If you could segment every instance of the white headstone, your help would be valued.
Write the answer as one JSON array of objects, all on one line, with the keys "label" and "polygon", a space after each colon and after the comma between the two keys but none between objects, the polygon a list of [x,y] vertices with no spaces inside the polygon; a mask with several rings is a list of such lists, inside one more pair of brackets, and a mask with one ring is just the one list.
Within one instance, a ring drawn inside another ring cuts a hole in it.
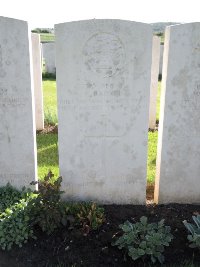
[{"label": "white headstone", "polygon": [[152,39],[152,30],[150,25],[128,21],[112,20],[89,20],[60,24],[56,25],[56,57],[59,123],[59,155],[60,173],[63,178],[63,188],[66,198],[76,200],[92,200],[104,203],[145,203],[146,193],[147,140],[148,132],[148,122]]},{"label": "white headstone", "polygon": [[55,44],[54,42],[50,42],[48,43],[43,43],[42,46],[43,52],[43,56],[45,64],[45,71],[48,73],[54,74],[56,73],[55,58]]},{"label": "white headstone", "polygon": [[167,203],[171,202],[184,203],[194,203],[200,202],[200,23],[186,24],[168,27],[165,34],[165,42],[163,68],[163,78],[161,98],[161,113],[159,131],[158,151],[157,160],[157,168],[155,192],[155,201],[159,203]]},{"label": "white headstone", "polygon": [[30,59],[29,36],[27,22],[3,17],[0,17],[0,116],[1,120],[0,135],[0,186],[6,185],[9,181],[14,186],[18,188],[25,186],[30,188],[30,182],[37,179],[36,164],[37,160],[36,153],[36,146],[34,120],[34,116],[32,98],[33,95],[32,86],[30,64]]},{"label": "white headstone", "polygon": [[41,52],[40,39],[40,35],[35,33],[32,33],[31,36],[32,41],[32,45],[33,71],[34,89],[35,105],[35,114],[36,126],[36,130],[40,130],[44,129],[44,120],[43,101],[42,81],[42,71]]},{"label": "white headstone", "polygon": [[149,119],[149,128],[151,129],[155,129],[156,123],[156,105],[158,86],[158,81],[159,69],[160,51],[160,38],[156,36],[153,37],[152,56],[151,75],[151,79],[150,98]]},{"label": "white headstone", "polygon": [[162,75],[163,61],[164,46],[164,44],[160,44],[160,57],[159,70],[159,74]]}]

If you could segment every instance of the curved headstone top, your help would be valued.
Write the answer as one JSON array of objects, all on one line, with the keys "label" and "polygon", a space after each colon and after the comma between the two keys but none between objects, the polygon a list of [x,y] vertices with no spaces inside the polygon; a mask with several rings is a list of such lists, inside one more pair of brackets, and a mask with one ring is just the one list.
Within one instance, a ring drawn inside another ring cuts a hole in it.
[{"label": "curved headstone top", "polygon": [[141,22],[127,20],[115,19],[87,19],[89,20],[84,20],[74,21],[59,23],[54,25],[55,27],[56,28],[59,24],[59,26],[67,24],[77,24],[81,23],[83,25],[85,23],[91,23],[95,24],[104,23],[130,23],[134,24],[132,23],[139,25],[143,25],[148,27],[152,29],[152,26],[150,24]]},{"label": "curved headstone top", "polygon": [[56,42],[56,62],[58,97],[59,137],[59,155],[60,173],[63,177],[63,188],[66,192],[65,197],[70,199],[93,200],[103,203],[145,203],[146,181],[147,149],[148,120],[152,41],[152,30],[150,25],[128,21],[116,20],[88,20],[68,23],[57,24],[55,28]]}]

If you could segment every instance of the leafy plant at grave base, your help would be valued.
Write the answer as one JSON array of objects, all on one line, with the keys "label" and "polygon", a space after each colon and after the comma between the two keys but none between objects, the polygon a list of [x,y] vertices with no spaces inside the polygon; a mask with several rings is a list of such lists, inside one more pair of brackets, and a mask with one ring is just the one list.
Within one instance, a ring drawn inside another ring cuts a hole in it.
[{"label": "leafy plant at grave base", "polygon": [[78,203],[77,206],[77,211],[75,215],[75,217],[79,224],[81,224],[86,235],[87,234],[88,234],[90,230],[90,229],[95,230],[97,230],[102,224],[105,220],[104,212],[104,208],[98,206],[96,203],[92,202],[85,202],[81,203]]},{"label": "leafy plant at grave base", "polygon": [[44,177],[44,180],[38,182],[38,194],[37,198],[33,199],[31,206],[31,212],[33,220],[33,224],[37,224],[42,230],[48,234],[50,234],[59,227],[69,225],[77,224],[83,226],[84,231],[88,233],[90,229],[97,229],[101,225],[104,220],[104,209],[99,207],[95,203],[91,203],[67,202],[61,201],[61,194],[64,192],[60,190],[62,179],[62,177],[60,177],[56,180],[53,179],[54,176],[51,171]]},{"label": "leafy plant at grave base", "polygon": [[57,180],[53,181],[54,176],[51,171],[44,177],[44,180],[38,182],[38,196],[32,202],[32,207],[31,211],[34,224],[38,224],[44,232],[47,232],[47,234],[51,234],[55,229],[62,225],[63,218],[65,217],[69,209],[65,204],[64,206],[64,202],[61,202],[60,197],[63,192],[59,190],[62,182],[62,177],[59,177]]},{"label": "leafy plant at grave base", "polygon": [[18,202],[19,202],[20,198],[22,197],[21,192],[20,192],[16,189],[13,187],[8,183],[6,186],[2,187],[0,187],[0,212],[3,212],[6,208],[11,206]]},{"label": "leafy plant at grave base", "polygon": [[164,258],[163,254],[165,246],[169,246],[169,244],[173,238],[173,236],[170,232],[171,230],[169,226],[164,226],[164,219],[157,223],[147,223],[147,217],[144,216],[140,218],[140,222],[133,224],[127,221],[123,224],[119,226],[123,231],[123,235],[116,240],[112,245],[116,245],[120,249],[124,248],[130,257],[134,260],[136,260],[140,258],[144,259],[150,257],[151,261],[155,263],[157,259],[160,263],[164,263]]},{"label": "leafy plant at grave base", "polygon": [[20,248],[24,242],[25,244],[30,237],[35,238],[33,232],[32,226],[30,222],[29,209],[29,205],[30,201],[36,197],[37,195],[28,191],[26,193],[24,192],[21,194],[25,197],[24,198],[19,200],[19,202],[14,204],[15,205],[10,206],[0,213],[0,247],[4,250],[10,250],[14,244],[18,245]]},{"label": "leafy plant at grave base", "polygon": [[187,229],[191,234],[187,236],[188,240],[192,243],[189,246],[192,248],[199,248],[200,250],[200,215],[195,216],[197,217],[193,216],[192,217],[192,218],[195,223],[195,225],[187,222],[185,219],[183,222],[184,224]]}]

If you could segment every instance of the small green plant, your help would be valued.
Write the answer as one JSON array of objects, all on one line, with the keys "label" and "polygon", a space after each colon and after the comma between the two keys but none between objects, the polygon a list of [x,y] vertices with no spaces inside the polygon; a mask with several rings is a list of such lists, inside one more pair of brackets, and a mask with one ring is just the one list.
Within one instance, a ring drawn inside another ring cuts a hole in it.
[{"label": "small green plant", "polygon": [[134,260],[136,260],[140,258],[144,259],[150,256],[151,262],[155,263],[157,259],[160,263],[164,263],[164,258],[163,254],[165,246],[169,246],[169,244],[173,238],[173,236],[170,232],[171,230],[169,226],[164,226],[164,219],[157,223],[147,223],[147,217],[140,217],[140,222],[133,224],[127,221],[122,225],[118,226],[124,231],[123,235],[116,240],[112,245],[116,245],[120,249],[124,248],[130,257]]},{"label": "small green plant", "polygon": [[200,250],[200,215],[196,215],[198,216],[192,216],[192,218],[195,223],[195,225],[187,222],[185,219],[183,222],[184,224],[187,229],[191,234],[187,236],[188,240],[192,243],[189,246],[192,248],[199,248]]},{"label": "small green plant", "polygon": [[61,181],[62,183],[62,177],[57,178],[59,179],[53,180],[54,176],[51,171],[44,177],[44,180],[38,182],[38,194],[37,198],[33,199],[31,212],[34,223],[35,224],[39,225],[40,228],[45,232],[47,232],[47,234],[51,234],[55,229],[62,225],[63,218],[66,214],[68,210],[65,206],[63,202],[61,202],[60,196],[64,192],[60,191]]},{"label": "small green plant", "polygon": [[29,190],[25,190],[19,191],[9,185],[0,189],[0,246],[3,249],[9,250],[15,244],[21,247],[24,242],[25,244],[30,237],[35,238],[34,233],[34,226],[39,226],[42,230],[48,234],[50,234],[56,229],[61,226],[70,226],[77,225],[83,227],[84,233],[88,233],[90,229],[97,229],[102,223],[104,219],[103,208],[98,207],[95,203],[82,203],[76,202],[74,203],[61,201],[61,194],[64,193],[60,190],[62,178],[54,179],[52,172],[49,172],[42,181],[36,182],[32,182],[32,184],[38,183],[38,191],[32,192]]},{"label": "small green plant", "polygon": [[[10,206],[0,213],[0,247],[4,250],[10,250],[14,244],[19,246],[20,248],[24,242],[25,244],[30,237],[34,238],[33,231],[29,214],[29,204],[32,199],[36,197],[37,196],[33,193],[28,193],[26,194],[24,199],[19,200],[18,203],[13,204],[15,205]],[[15,200],[15,196],[14,194],[14,198]]]},{"label": "small green plant", "polygon": [[76,217],[78,221],[82,225],[84,230],[85,230],[86,234],[88,233],[90,229],[94,230],[98,229],[98,227],[102,225],[102,224],[105,220],[104,212],[104,208],[100,207],[95,203],[91,202],[86,202],[78,204],[78,210],[76,216]]}]

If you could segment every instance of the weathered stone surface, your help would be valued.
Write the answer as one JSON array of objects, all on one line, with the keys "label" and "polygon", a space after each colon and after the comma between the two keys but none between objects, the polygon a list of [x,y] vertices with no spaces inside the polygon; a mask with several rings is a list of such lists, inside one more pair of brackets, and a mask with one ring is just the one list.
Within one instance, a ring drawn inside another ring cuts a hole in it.
[{"label": "weathered stone surface", "polygon": [[164,48],[164,44],[161,44],[160,47],[160,57],[159,70],[159,74],[162,75],[163,61]]},{"label": "weathered stone surface", "polygon": [[36,172],[36,149],[34,119],[32,96],[33,94],[31,80],[29,44],[28,26],[26,22],[18,20],[2,17],[0,17],[0,116],[1,120],[0,137],[0,186],[6,185],[9,181],[14,186],[18,188],[25,186],[29,187],[31,181],[36,180],[37,177]]},{"label": "weathered stone surface", "polygon": [[160,38],[156,36],[153,37],[152,56],[151,75],[151,79],[150,98],[149,119],[149,128],[151,129],[155,129],[156,123],[156,105],[158,86],[158,80],[159,70],[160,52]]},{"label": "weathered stone surface", "polygon": [[44,129],[44,119],[43,100],[42,81],[42,73],[41,50],[40,39],[40,35],[35,33],[33,33],[31,34],[32,44],[32,54],[33,72],[34,88],[35,108],[35,116],[36,126],[36,130],[40,130]]},{"label": "weathered stone surface", "polygon": [[50,42],[48,43],[43,43],[42,45],[43,53],[43,57],[45,64],[45,71],[48,73],[54,74],[56,73],[55,56],[55,44],[54,42]]},{"label": "weathered stone surface", "polygon": [[103,203],[145,203],[146,187],[147,145],[148,123],[151,60],[152,44],[152,31],[150,25],[128,21],[112,20],[91,20],[67,23],[56,25],[56,50],[59,126],[59,155],[60,173],[63,177],[63,188],[66,192],[65,197],[70,199],[93,200]]},{"label": "weathered stone surface", "polygon": [[200,23],[191,23],[168,27],[165,36],[165,42],[163,68],[163,80],[161,98],[161,110],[158,147],[156,183],[155,194],[155,201],[161,203],[177,202],[180,203],[194,203],[200,202],[200,33]]}]

